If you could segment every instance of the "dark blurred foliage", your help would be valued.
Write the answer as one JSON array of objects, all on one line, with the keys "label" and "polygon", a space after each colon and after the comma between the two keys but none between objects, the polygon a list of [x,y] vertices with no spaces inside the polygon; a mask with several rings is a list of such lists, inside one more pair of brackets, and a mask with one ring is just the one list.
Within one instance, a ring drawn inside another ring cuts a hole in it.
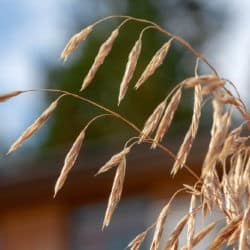
[{"label": "dark blurred foliage", "polygon": [[[167,38],[155,30],[148,30],[143,37],[143,47],[139,62],[129,90],[124,100],[118,108],[117,103],[118,91],[129,53],[140,32],[145,25],[130,21],[122,28],[112,50],[91,84],[81,95],[89,98],[120,113],[141,127],[148,116],[174,85],[186,77],[193,75],[195,60],[193,55],[174,42],[164,63],[148,81],[137,91],[133,90],[133,86],[152,56]],[[198,49],[199,49],[206,38],[216,31],[215,19],[222,17],[211,10],[201,1],[154,1],[146,0],[140,1],[128,0],[123,2],[124,14],[152,20],[180,35],[182,31],[185,38]],[[84,43],[70,56],[69,60],[65,65],[48,68],[47,87],[66,90],[77,93],[84,77],[88,71],[101,44],[118,24],[118,18],[99,25]],[[101,111],[72,98],[66,97],[53,115],[48,139],[44,146],[52,146],[72,142],[88,120]],[[121,122],[109,117],[98,122],[89,130],[88,138],[94,138],[119,134],[122,139],[129,133],[133,136],[133,130]],[[186,129],[191,119],[193,98],[191,91],[186,91],[181,107],[176,116],[173,133]],[[79,13],[84,13],[85,9],[84,2],[79,2],[78,15],[72,16],[76,23],[75,30],[69,30],[69,37],[73,34],[99,17],[97,8],[97,14],[93,13],[91,18],[83,18]],[[121,5],[120,1],[106,1],[105,5],[111,15],[120,11]],[[48,98],[49,103],[52,99],[51,93]],[[98,7],[98,0],[95,7]]]}]

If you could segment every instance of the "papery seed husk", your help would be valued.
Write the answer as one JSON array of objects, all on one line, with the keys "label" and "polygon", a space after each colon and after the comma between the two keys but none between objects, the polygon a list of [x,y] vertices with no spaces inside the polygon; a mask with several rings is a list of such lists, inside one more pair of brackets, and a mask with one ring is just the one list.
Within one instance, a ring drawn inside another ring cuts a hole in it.
[{"label": "papery seed husk", "polygon": [[78,136],[72,146],[70,150],[66,156],[64,161],[64,165],[62,169],[59,177],[57,180],[55,187],[54,194],[54,198],[58,192],[63,186],[65,182],[69,172],[72,168],[79,154],[83,140],[84,140],[86,129],[86,127],[85,127]]},{"label": "papery seed husk", "polygon": [[195,231],[195,215],[193,214],[193,210],[195,207],[196,202],[196,198],[195,195],[192,195],[190,203],[190,206],[189,211],[190,215],[187,223],[188,227],[187,232],[187,248],[188,250],[192,250],[193,245],[192,243]]},{"label": "papery seed husk", "polygon": [[97,175],[105,172],[109,170],[115,166],[117,166],[122,161],[124,156],[128,154],[130,151],[130,147],[127,147],[122,150],[122,151],[117,154],[113,155],[110,160],[103,165],[96,174]]},{"label": "papery seed husk", "polygon": [[149,117],[145,123],[144,126],[143,130],[142,130],[140,138],[138,143],[141,143],[142,141],[153,133],[157,126],[166,106],[166,100],[164,100],[157,106],[153,112]]},{"label": "papery seed husk", "polygon": [[238,227],[231,235],[228,239],[227,244],[227,246],[231,246],[232,245],[239,239],[240,231],[240,227]]},{"label": "papery seed husk", "polygon": [[176,159],[176,160],[172,169],[171,174],[175,175],[178,171],[179,169],[183,167],[186,161],[188,155],[191,149],[192,145],[197,133],[201,113],[202,105],[202,98],[201,87],[202,86],[199,85],[195,86],[194,109],[192,119],[192,121],[188,131],[185,136],[184,140],[177,154]]},{"label": "papery seed husk", "polygon": [[93,29],[93,25],[89,25],[89,26],[85,28],[76,34],[72,36],[72,37],[67,44],[61,54],[61,58],[65,60],[63,61],[66,61],[68,57],[78,46],[80,42],[86,40],[86,39],[90,33]]},{"label": "papery seed husk", "polygon": [[147,230],[143,232],[138,235],[129,243],[128,247],[130,247],[130,250],[138,250],[140,247],[146,236],[147,232]]},{"label": "papery seed husk", "polygon": [[195,77],[188,78],[183,81],[184,85],[186,88],[190,88],[194,87],[199,84],[205,85],[203,84],[208,84],[213,81],[215,80],[219,80],[219,78],[215,75],[201,75],[203,76]]},{"label": "papery seed husk", "polygon": [[217,89],[223,87],[225,84],[225,80],[219,79],[217,79],[210,82],[210,83],[205,85],[204,87],[203,85],[202,91],[202,95],[207,95],[211,93]]},{"label": "papery seed husk", "polygon": [[178,223],[173,231],[169,237],[165,247],[164,249],[167,250],[171,250],[172,247],[176,240],[177,240],[183,229],[186,224],[187,221],[189,217],[189,214],[188,214],[184,216]]},{"label": "papery seed husk", "polygon": [[4,102],[20,94],[24,92],[25,91],[11,91],[13,92],[9,92],[4,94],[0,94],[0,102]]},{"label": "papery seed husk", "polygon": [[167,131],[172,122],[174,115],[177,109],[180,102],[182,93],[181,88],[176,91],[176,92],[172,97],[166,109],[159,125],[155,136],[154,141],[152,145],[152,149],[156,147],[158,142],[162,140],[163,137]]},{"label": "papery seed husk", "polygon": [[31,137],[34,133],[38,131],[39,129],[48,119],[57,106],[59,101],[63,95],[60,96],[60,97],[50,104],[48,108],[36,119],[34,123],[29,126],[22,134],[11,146],[7,154],[11,153],[12,152],[22,145],[27,139]]},{"label": "papery seed husk", "polygon": [[217,234],[217,235],[214,239],[212,243],[209,247],[208,250],[219,250],[220,248],[229,237],[237,228],[238,224],[241,222],[242,218],[242,216],[239,216],[233,220],[227,225],[220,230]]},{"label": "papery seed husk", "polygon": [[[218,222],[212,222],[194,236],[192,240],[192,246],[194,246],[198,244],[207,234],[213,230],[217,223]],[[180,249],[182,250],[187,250],[187,246],[185,246]]]},{"label": "papery seed husk", "polygon": [[165,222],[169,212],[169,209],[171,204],[169,201],[166,206],[162,209],[157,219],[157,220],[154,233],[153,239],[151,245],[150,250],[154,250],[158,249],[160,242],[164,227]]},{"label": "papery seed husk", "polygon": [[140,39],[138,40],[137,40],[130,53],[129,54],[128,61],[126,65],[125,73],[124,73],[122,81],[120,85],[120,88],[118,100],[118,106],[126,94],[130,82],[132,78],[135,71],[139,56],[140,56],[141,48],[141,39]]},{"label": "papery seed husk", "polygon": [[245,250],[249,249],[248,246],[248,241],[250,226],[250,206],[245,210],[243,219],[241,225],[239,241],[239,250]]},{"label": "papery seed husk", "polygon": [[172,40],[171,38],[170,40],[163,45],[155,54],[149,63],[146,68],[137,82],[135,86],[135,89],[137,89],[150,77],[163,62],[167,54],[171,44]]},{"label": "papery seed husk", "polygon": [[120,200],[122,192],[124,179],[125,178],[126,164],[126,159],[124,156],[122,160],[117,168],[116,173],[113,184],[111,192],[109,198],[108,205],[106,210],[102,228],[103,229],[109,225],[110,221],[114,211],[118,204]]},{"label": "papery seed husk", "polygon": [[104,62],[105,58],[107,57],[111,50],[113,46],[113,44],[119,33],[119,29],[118,28],[114,30],[108,38],[101,46],[95,58],[94,63],[93,63],[82,84],[80,92],[81,91],[83,91],[91,82],[95,76],[99,68]]}]

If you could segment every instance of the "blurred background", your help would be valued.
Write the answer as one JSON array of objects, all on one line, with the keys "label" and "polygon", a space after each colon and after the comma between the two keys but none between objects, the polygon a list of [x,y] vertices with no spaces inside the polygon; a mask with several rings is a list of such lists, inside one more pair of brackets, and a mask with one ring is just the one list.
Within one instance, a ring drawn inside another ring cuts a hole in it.
[{"label": "blurred background", "polygon": [[[64,158],[74,140],[88,120],[101,112],[97,109],[69,97],[64,98],[45,126],[19,149],[10,155],[5,155],[10,145],[39,115],[58,95],[41,92],[33,92],[16,97],[0,105],[0,179],[1,195],[0,232],[0,249],[38,250],[91,249],[124,249],[133,237],[155,221],[157,215],[172,193],[184,183],[191,184],[196,180],[183,170],[174,180],[169,176],[169,170],[173,163],[171,159],[158,150],[150,151],[147,145],[138,146],[128,157],[127,172],[122,200],[111,221],[111,226],[102,232],[101,226],[114,174],[112,171],[100,177],[93,177],[97,170],[114,154],[121,150],[125,141],[136,133],[124,124],[112,118],[104,118],[91,126],[88,132],[78,160],[65,185],[56,199],[52,198],[54,184],[62,166]],[[103,1],[99,0],[85,1],[76,0],[32,1],[0,0],[0,27],[1,43],[0,50],[1,58],[0,93],[16,90],[43,88],[51,88],[62,89],[77,93],[84,77],[88,71],[101,44],[119,23],[118,19],[111,20],[99,25],[84,43],[73,53],[65,64],[60,59],[60,53],[71,36],[84,27],[100,18],[110,15],[119,14],[130,15],[154,21],[173,33],[182,36],[192,44],[194,48],[205,54],[221,75],[235,82],[245,102],[249,103],[248,83],[249,71],[249,42],[250,2],[246,0],[216,1],[172,0],[127,0],[121,1],[109,0]],[[120,113],[142,128],[145,120],[170,89],[182,79],[193,75],[195,60],[192,54],[176,43],[172,47],[162,67],[137,92],[130,88],[123,102],[117,108],[117,95],[129,52],[144,25],[128,22],[122,29],[111,53],[91,84],[82,95],[91,99]],[[176,151],[190,122],[192,113],[192,93],[187,91],[164,144]],[[142,52],[132,84],[136,81],[154,53],[167,38],[155,31],[151,30],[145,33]],[[200,140],[195,144],[189,163],[197,173],[206,148],[207,135],[212,122],[208,118],[211,107],[207,104],[200,131]],[[166,235],[170,232],[174,224],[187,211],[188,197],[180,196],[176,200],[166,227]],[[150,239],[150,235],[146,239],[142,249],[147,249]],[[199,72],[210,73],[209,69],[202,65]],[[211,238],[212,234],[206,240],[207,244]],[[204,250],[204,245],[196,248]],[[200,228],[205,221],[201,220]]]}]

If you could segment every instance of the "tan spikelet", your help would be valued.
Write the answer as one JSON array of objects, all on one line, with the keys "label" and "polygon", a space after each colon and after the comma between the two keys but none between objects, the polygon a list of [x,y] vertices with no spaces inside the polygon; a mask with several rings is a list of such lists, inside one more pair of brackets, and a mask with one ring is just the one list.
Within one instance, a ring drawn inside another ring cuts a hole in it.
[{"label": "tan spikelet", "polygon": [[73,36],[72,37],[67,44],[61,54],[61,58],[65,60],[63,61],[66,61],[68,57],[78,46],[80,42],[85,40],[93,29],[93,26],[91,25],[83,29],[79,32]]},{"label": "tan spikelet", "polygon": [[184,216],[178,223],[173,231],[169,237],[165,247],[164,250],[171,250],[174,244],[178,238],[187,222],[188,218],[189,218],[189,214],[188,214]]},{"label": "tan spikelet", "polygon": [[157,126],[166,106],[166,100],[164,100],[157,106],[153,112],[149,117],[145,123],[143,129],[138,143],[141,143],[142,141],[153,133]]},{"label": "tan spikelet", "polygon": [[212,103],[213,105],[214,112],[213,113],[213,123],[211,131],[211,137],[209,145],[209,148],[204,161],[202,168],[202,176],[206,176],[208,172],[210,172],[212,167],[214,166],[218,158],[218,156],[222,149],[222,147],[231,125],[231,114],[228,112],[223,113],[223,105],[216,99],[214,99]]},{"label": "tan spikelet", "polygon": [[200,196],[201,192],[194,187],[186,184],[183,184],[183,185],[187,190],[187,192],[193,194],[197,196]]},{"label": "tan spikelet", "polygon": [[242,216],[239,216],[233,220],[227,225],[220,230],[217,234],[217,235],[210,246],[209,245],[208,250],[219,250],[223,244],[227,241],[230,236],[237,228],[242,219]]},{"label": "tan spikelet", "polygon": [[13,97],[14,97],[24,92],[25,91],[13,91],[8,93],[2,94],[0,94],[0,102],[4,102],[12,98]]},{"label": "tan spikelet", "polygon": [[212,81],[220,79],[215,75],[201,75],[203,76],[196,77],[192,77],[185,80],[184,79],[183,85],[187,88],[192,88],[199,84],[203,85],[208,84],[210,84]]},{"label": "tan spikelet", "polygon": [[54,198],[58,192],[63,186],[67,178],[69,172],[72,168],[79,154],[81,147],[83,141],[85,136],[86,127],[85,127],[78,136],[72,146],[70,150],[66,156],[64,161],[64,165],[62,169],[59,177],[57,180],[54,191]]},{"label": "tan spikelet", "polygon": [[210,83],[205,85],[202,89],[202,93],[203,95],[207,95],[211,93],[217,89],[224,86],[225,84],[225,80],[220,79],[216,79],[210,82]]},{"label": "tan spikelet", "polygon": [[25,141],[32,136],[35,132],[39,130],[39,129],[48,119],[57,106],[59,101],[63,95],[60,96],[60,97],[50,104],[50,106],[36,119],[34,123],[27,128],[22,134],[11,146],[7,154],[11,153],[12,152],[22,145],[24,141]]},{"label": "tan spikelet", "polygon": [[130,152],[130,148],[128,147],[125,148],[120,152],[119,153],[114,155],[115,156],[112,156],[110,160],[102,166],[96,174],[97,175],[105,172],[109,170],[115,166],[119,165],[121,161],[123,161],[125,156]]},{"label": "tan spikelet", "polygon": [[141,39],[138,39],[132,49],[129,55],[127,64],[126,65],[125,73],[124,73],[122,81],[120,85],[120,88],[118,100],[118,106],[126,94],[130,82],[132,78],[135,71],[139,56],[140,56],[141,48],[142,44],[141,43]]},{"label": "tan spikelet", "polygon": [[231,246],[231,245],[235,244],[235,242],[239,239],[240,231],[241,228],[238,226],[238,227],[231,235],[228,239],[227,244],[227,246]]},{"label": "tan spikelet", "polygon": [[186,161],[188,155],[191,149],[192,145],[197,133],[201,113],[202,105],[202,98],[201,87],[202,86],[199,85],[195,86],[194,109],[192,119],[192,121],[190,127],[178,152],[176,158],[171,174],[175,175],[178,171],[181,167],[182,168]]},{"label": "tan spikelet", "polygon": [[240,126],[230,132],[226,138],[224,144],[220,153],[219,156],[218,156],[221,161],[221,162],[225,161],[227,157],[235,152],[245,143],[246,139],[247,138],[240,138],[240,134],[242,130],[242,126]]},{"label": "tan spikelet", "polygon": [[195,232],[195,214],[194,216],[193,211],[195,207],[196,203],[196,199],[195,195],[192,195],[190,203],[189,213],[190,215],[187,223],[188,227],[187,232],[187,250],[192,250],[193,244],[193,239]]},{"label": "tan spikelet", "polygon": [[248,239],[250,236],[249,232],[250,230],[250,205],[245,211],[243,219],[241,225],[240,235],[239,240],[239,250],[245,250],[249,249],[248,246]]},{"label": "tan spikelet", "polygon": [[166,109],[159,125],[155,136],[154,141],[152,145],[152,149],[156,147],[158,142],[160,142],[167,131],[172,122],[174,115],[177,109],[180,102],[182,93],[181,89],[180,87],[172,97]]},{"label": "tan spikelet", "polygon": [[155,54],[144,71],[141,76],[137,82],[135,86],[135,89],[137,89],[150,77],[163,62],[165,58],[170,47],[171,43],[173,39],[171,39],[163,45]]},{"label": "tan spikelet", "polygon": [[125,178],[126,164],[126,159],[124,156],[118,167],[117,168],[116,173],[113,184],[111,192],[109,198],[108,204],[105,215],[102,228],[107,227],[109,224],[114,211],[118,204],[120,200],[122,192],[124,179]]},{"label": "tan spikelet", "polygon": [[165,222],[168,215],[170,206],[171,204],[171,199],[167,204],[161,211],[157,219],[156,225],[153,238],[151,245],[150,250],[154,250],[158,249],[160,242],[164,227]]},{"label": "tan spikelet", "polygon": [[114,30],[108,38],[101,46],[90,69],[82,84],[80,92],[81,91],[83,91],[91,82],[95,76],[99,68],[104,62],[105,58],[107,57],[111,50],[113,46],[113,44],[119,33],[119,29],[118,28]]},{"label": "tan spikelet", "polygon": [[[200,241],[204,239],[204,237],[212,231],[217,224],[217,222],[212,222],[214,223],[211,223],[204,228],[193,237],[192,242],[192,246],[193,246],[197,245]],[[182,250],[186,250],[188,249],[187,246],[185,246],[180,249]]]},{"label": "tan spikelet", "polygon": [[130,249],[131,250],[137,250],[139,249],[147,234],[147,230],[145,231],[144,231],[136,236],[128,245],[128,246]]}]

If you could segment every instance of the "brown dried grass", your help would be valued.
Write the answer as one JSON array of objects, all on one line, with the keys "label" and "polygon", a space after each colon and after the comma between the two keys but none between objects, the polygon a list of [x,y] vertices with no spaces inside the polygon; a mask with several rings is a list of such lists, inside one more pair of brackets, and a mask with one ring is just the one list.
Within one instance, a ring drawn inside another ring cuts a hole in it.
[{"label": "brown dried grass", "polygon": [[[85,89],[90,83],[110,52],[119,32],[120,27],[129,20],[150,25],[144,28],[128,56],[128,60],[120,86],[118,98],[118,104],[122,101],[135,72],[142,45],[142,33],[151,27],[167,36],[169,40],[156,52],[135,85],[136,90],[152,75],[153,75],[163,62],[174,39],[192,53],[196,58],[194,74],[177,85],[155,109],[146,121],[142,130],[133,123],[117,113],[91,100],[66,91],[47,89],[43,91],[63,94],[48,107],[36,121],[28,128],[23,133],[11,146],[8,153],[17,149],[45,123],[58,105],[60,98],[64,95],[68,95],[94,106],[127,124],[137,132],[138,136],[129,139],[120,153],[116,154],[105,164],[101,167],[97,174],[103,173],[117,166],[114,180],[103,223],[103,228],[109,225],[112,216],[121,198],[126,169],[126,158],[135,144],[143,142],[151,143],[152,147],[158,147],[169,156],[174,159],[174,165],[172,169],[172,175],[184,168],[198,180],[193,186],[184,185],[185,192],[192,195],[189,211],[178,223],[168,238],[165,249],[178,249],[178,239],[185,225],[188,229],[186,244],[182,249],[189,250],[202,241],[205,236],[214,229],[219,222],[223,222],[224,226],[213,240],[208,249],[220,249],[224,243],[241,250],[249,249],[250,212],[250,155],[249,140],[250,116],[244,103],[241,99],[235,86],[231,81],[220,77],[214,68],[203,55],[198,52],[185,40],[170,33],[151,21],[125,16],[115,16],[102,19],[82,30],[71,38],[60,56],[65,60],[77,48],[80,42],[85,40],[96,25],[108,19],[117,17],[125,19],[111,34],[101,46],[93,64],[83,82],[81,90]],[[182,98],[182,92],[186,89],[194,89],[194,99],[193,114],[191,124],[176,155],[160,142],[171,124],[176,110]],[[213,123],[210,134],[211,135],[209,145],[201,167],[201,175],[197,176],[186,163],[194,140],[197,136],[200,118],[204,103],[203,98],[206,94],[210,96],[213,107]],[[61,172],[55,186],[55,196],[62,187],[79,154],[82,143],[84,139],[87,127],[103,114],[91,120],[80,133],[67,155]],[[155,229],[150,249],[154,250],[158,249],[169,211],[169,207],[177,193],[184,190],[180,189],[170,200],[160,213],[155,224]],[[199,233],[195,234],[195,214],[200,211],[205,218],[208,209],[212,214],[217,207],[222,214],[222,219],[218,222],[214,222],[205,226]],[[147,234],[148,229],[136,237],[128,246],[133,250],[138,250]],[[231,108],[238,110],[242,117],[242,124],[235,128],[232,124]],[[27,91],[15,91],[0,95],[0,103],[5,101]],[[203,61],[212,72],[208,75],[198,75],[199,61]],[[234,95],[228,88],[228,84],[234,88]],[[167,107],[167,100],[169,96],[173,96]],[[156,131],[154,139],[150,136]],[[222,169],[221,177],[218,169]]]}]

